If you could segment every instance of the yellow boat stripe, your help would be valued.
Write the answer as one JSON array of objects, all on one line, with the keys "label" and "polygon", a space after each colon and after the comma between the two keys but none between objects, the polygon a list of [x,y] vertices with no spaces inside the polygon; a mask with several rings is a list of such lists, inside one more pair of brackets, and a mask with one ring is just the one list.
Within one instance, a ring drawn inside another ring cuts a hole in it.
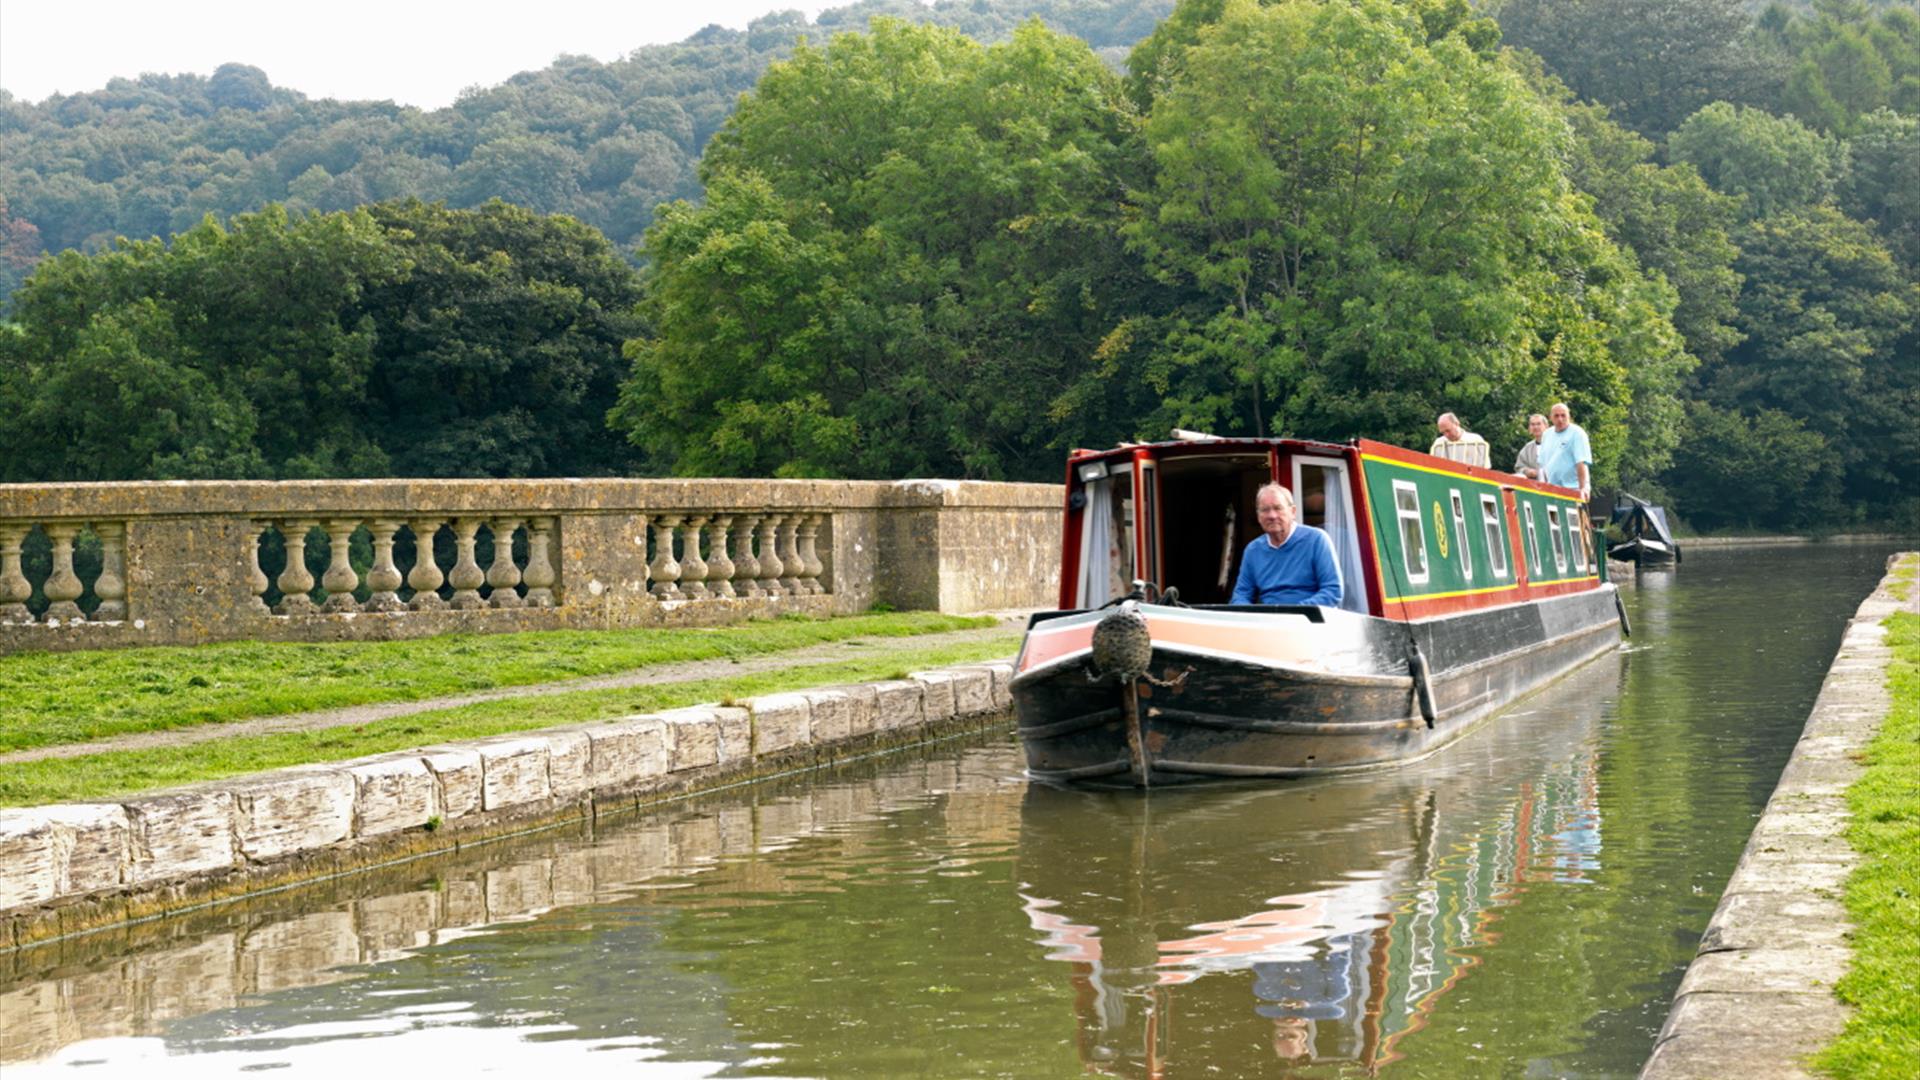
[{"label": "yellow boat stripe", "polygon": [[1433,600],[1517,590],[1520,586],[1516,583],[1502,586],[1434,593],[1418,593],[1388,598],[1388,602],[1403,602],[1419,600]]},{"label": "yellow boat stripe", "polygon": [[[1499,481],[1465,475],[1433,467],[1414,464],[1376,455],[1363,454],[1361,459],[1380,463],[1393,467],[1431,473],[1470,483],[1476,483],[1499,488],[1511,486]],[[1517,494],[1522,492],[1543,497],[1578,503],[1581,501],[1576,493],[1569,495],[1540,491],[1530,487],[1513,487]]]}]

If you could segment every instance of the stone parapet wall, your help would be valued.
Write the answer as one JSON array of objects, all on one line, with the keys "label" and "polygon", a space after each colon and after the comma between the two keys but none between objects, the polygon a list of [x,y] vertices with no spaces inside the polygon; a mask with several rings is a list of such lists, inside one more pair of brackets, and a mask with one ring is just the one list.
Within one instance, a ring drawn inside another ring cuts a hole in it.
[{"label": "stone parapet wall", "polygon": [[954,612],[1051,606],[1058,594],[1062,490],[1052,485],[942,481],[594,480],[411,480],[190,482],[0,485],[0,653],[236,640],[378,640],[448,632],[716,624],[787,611],[844,615],[878,605]]},{"label": "stone parapet wall", "polygon": [[432,851],[617,807],[803,768],[993,722],[1010,710],[1011,663],[992,663],[917,673],[906,679],[771,695],[735,704],[692,707],[587,724],[287,769],[98,803],[0,810],[0,951]]}]

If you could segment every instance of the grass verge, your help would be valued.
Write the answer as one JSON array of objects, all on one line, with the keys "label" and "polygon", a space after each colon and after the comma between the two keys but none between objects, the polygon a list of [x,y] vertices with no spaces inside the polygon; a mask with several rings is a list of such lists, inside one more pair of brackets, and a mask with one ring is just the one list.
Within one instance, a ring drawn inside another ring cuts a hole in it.
[{"label": "grass verge", "polygon": [[549,695],[534,699],[505,699],[317,731],[201,741],[170,748],[112,752],[0,766],[0,807],[95,800],[289,766],[332,761],[450,741],[483,737],[809,687],[902,677],[907,671],[1010,657],[1018,649],[1019,632],[1010,631],[983,641],[919,648],[904,644],[858,660],[717,679]]},{"label": "grass verge", "polygon": [[1835,1077],[1909,1079],[1920,1075],[1920,616],[1900,612],[1887,621],[1893,656],[1888,675],[1893,705],[1879,734],[1865,751],[1867,772],[1848,792],[1852,816],[1846,839],[1864,860],[1846,883],[1845,902],[1856,929],[1850,971],[1836,984],[1837,995],[1856,1009],[1843,1034],[1814,1058],[1817,1067]]},{"label": "grass verge", "polygon": [[135,732],[174,729],[230,720],[384,702],[413,701],[452,694],[620,672],[658,664],[762,655],[856,638],[897,638],[994,625],[994,619],[911,612],[819,619],[791,616],[728,627],[451,635],[406,641],[301,644],[248,642],[60,654],[32,653],[0,657],[0,752],[86,741]]},{"label": "grass verge", "polygon": [[1888,590],[1895,598],[1904,601],[1909,598],[1916,576],[1920,576],[1920,556],[1909,554],[1900,558],[1889,572],[1886,583]]}]

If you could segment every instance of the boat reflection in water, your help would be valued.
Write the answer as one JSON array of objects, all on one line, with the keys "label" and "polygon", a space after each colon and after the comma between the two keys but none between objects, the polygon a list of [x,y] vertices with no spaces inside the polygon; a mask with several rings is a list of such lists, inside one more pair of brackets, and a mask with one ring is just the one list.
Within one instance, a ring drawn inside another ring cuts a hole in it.
[{"label": "boat reflection in water", "polygon": [[[1019,874],[1025,913],[1048,957],[1071,971],[1080,1057],[1091,1073],[1156,1078],[1201,1071],[1182,1062],[1267,1074],[1291,1066],[1309,1075],[1370,1071],[1402,1057],[1401,1039],[1422,1027],[1450,989],[1470,973],[1506,905],[1522,902],[1530,882],[1585,883],[1600,866],[1602,829],[1596,784],[1600,703],[1618,694],[1620,665],[1599,663],[1555,685],[1517,711],[1543,714],[1505,723],[1413,770],[1386,775],[1208,792],[1100,793],[1031,786],[1022,809]],[[1084,838],[1097,830],[1112,838],[1108,855],[1086,859]],[[1248,1060],[1249,1046],[1258,1046],[1264,1063]]]}]

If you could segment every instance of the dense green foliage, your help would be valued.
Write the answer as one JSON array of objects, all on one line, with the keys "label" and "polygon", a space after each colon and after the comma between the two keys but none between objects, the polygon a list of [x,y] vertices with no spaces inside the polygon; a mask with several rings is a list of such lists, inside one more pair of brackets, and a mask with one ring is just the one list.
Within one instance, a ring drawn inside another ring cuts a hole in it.
[{"label": "dense green foliage", "polygon": [[[382,102],[319,101],[271,84],[267,73],[241,64],[226,64],[211,76],[151,74],[112,81],[101,90],[27,104],[0,93],[0,190],[49,251],[104,248],[116,236],[142,239],[192,228],[209,212],[223,217],[281,202],[294,209],[345,210],[370,202],[410,197],[473,208],[496,197],[540,211],[574,215],[628,248],[646,230],[656,203],[699,194],[694,165],[705,142],[771,61],[789,54],[797,38],[863,29],[874,14],[949,25],[982,40],[1004,37],[1023,19],[1035,15],[1090,42],[1116,61],[1172,7],[1171,0],[942,0],[930,6],[911,0],[862,0],[807,20],[795,11],[773,12],[739,32],[711,26],[678,44],[643,47],[609,63],[572,55],[494,87],[470,89],[451,107],[429,111]],[[10,288],[8,217],[0,211],[0,301]]]},{"label": "dense green foliage", "polygon": [[708,201],[667,207],[647,240],[653,267],[646,311],[658,335],[632,344],[635,372],[614,418],[656,460],[694,474],[1035,476],[1058,467],[1050,432],[1034,423],[1131,299],[1139,280],[1119,236],[1121,199],[1136,160],[1133,119],[1115,78],[1081,42],[1030,23],[1005,44],[985,48],[949,30],[878,20],[870,36],[843,35],[772,69],[715,140],[704,164]]},{"label": "dense green foliage", "polygon": [[1241,432],[1289,431],[1339,438],[1367,433],[1419,445],[1437,412],[1449,407],[1499,426],[1558,396],[1571,396],[1607,462],[1619,459],[1628,408],[1638,399],[1649,413],[1634,429],[1641,457],[1662,457],[1673,436],[1658,420],[1687,366],[1666,317],[1673,297],[1624,261],[1565,182],[1561,128],[1550,108],[1460,34],[1430,38],[1428,26],[1404,8],[1385,3],[1232,5],[1171,65],[1181,72],[1154,99],[1146,130],[1155,172],[1129,236],[1179,302],[1166,314],[1127,322],[1104,345],[1114,361],[1097,374],[1125,404],[1096,428],[1131,422],[1144,432],[1175,425]]},{"label": "dense green foliage", "polygon": [[601,422],[616,393],[620,343],[636,331],[637,276],[599,233],[579,223],[494,202],[471,212],[404,202],[329,214],[291,215],[279,207],[235,217],[230,229],[208,221],[173,240],[129,242],[93,257],[67,251],[45,262],[15,297],[15,331],[0,337],[0,480],[97,480],[147,478],[605,474],[627,466],[631,455]]},{"label": "dense green foliage", "polygon": [[[651,472],[1052,479],[1064,447],[1164,435],[1167,426],[1425,443],[1434,413],[1451,408],[1510,454],[1525,414],[1564,397],[1595,439],[1601,481],[1665,498],[1699,524],[1810,528],[1920,522],[1911,417],[1920,407],[1920,19],[1910,3],[1825,0],[1753,14],[1746,0],[1182,0],[866,0],[810,21],[787,12],[604,63],[569,57],[435,112],[306,99],[237,64],[202,78],[153,76],[35,105],[0,101],[0,292],[21,282],[44,247],[95,250],[50,258],[19,297],[0,349],[0,473],[9,478]],[[580,222],[387,202],[400,196],[565,212]],[[642,280],[611,254],[649,227]],[[175,243],[108,244],[188,225]],[[200,219],[283,202],[226,228]]]}]

